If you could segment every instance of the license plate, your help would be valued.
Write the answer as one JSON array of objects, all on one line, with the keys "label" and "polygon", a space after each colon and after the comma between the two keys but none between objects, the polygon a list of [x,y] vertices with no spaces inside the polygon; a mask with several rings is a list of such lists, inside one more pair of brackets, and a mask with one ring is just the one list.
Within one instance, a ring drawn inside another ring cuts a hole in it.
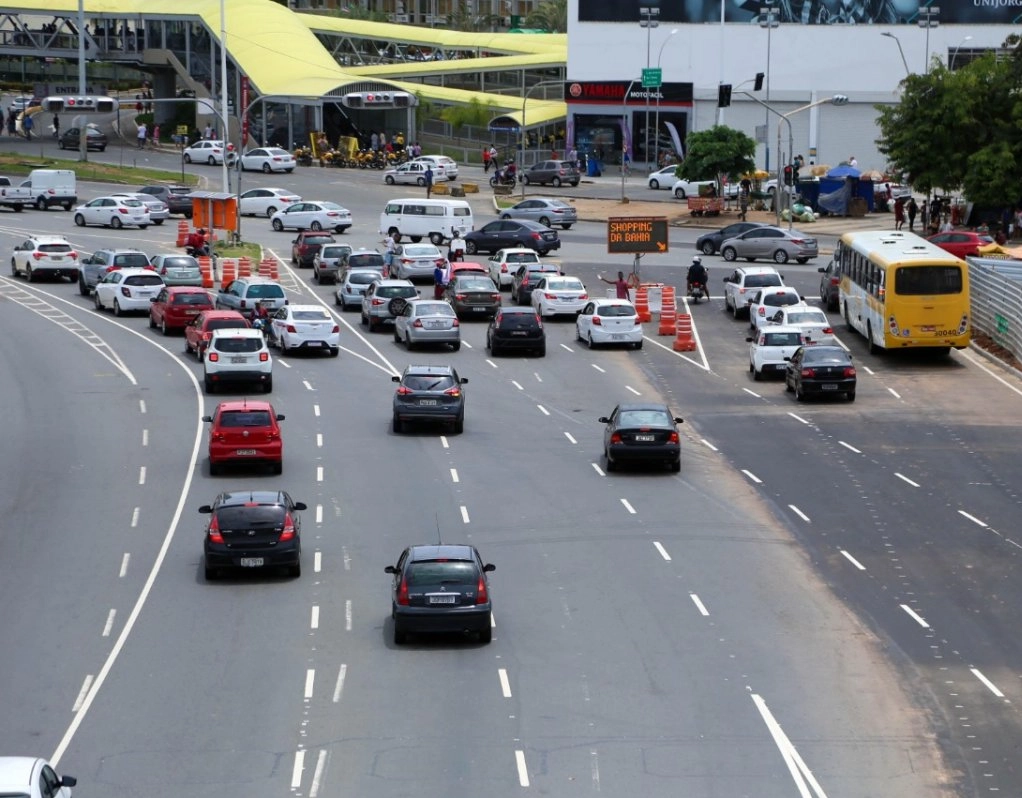
[{"label": "license plate", "polygon": [[479,312],[487,310],[488,309],[484,306],[476,306],[471,309],[478,312]]},{"label": "license plate", "polygon": [[511,332],[513,336],[525,336],[529,333],[528,332],[524,330],[515,330]]},{"label": "license plate", "polygon": [[635,436],[635,440],[638,442],[651,442],[655,441],[655,435],[648,435],[640,434]]},{"label": "license plate", "polygon": [[623,340],[625,339],[625,335],[620,333],[614,333],[616,334],[611,334],[611,339],[614,340]]},{"label": "license plate", "polygon": [[821,387],[822,390],[829,391],[834,391],[838,390],[839,385],[835,384],[823,384]]},{"label": "license plate", "polygon": [[252,449],[236,449],[236,455],[241,456],[253,456],[256,454],[256,450]]},{"label": "license plate", "polygon": [[264,558],[240,558],[240,563],[241,567],[262,567],[264,564]]},{"label": "license plate", "polygon": [[231,356],[231,362],[237,364],[247,363],[247,358],[244,356]]},{"label": "license plate", "polygon": [[318,347],[322,346],[322,342],[318,341],[311,341],[306,344],[310,347]]},{"label": "license plate", "polygon": [[438,403],[436,399],[420,399],[418,404],[421,406],[434,406]]},{"label": "license plate", "polygon": [[428,596],[428,604],[455,604],[456,596],[452,594],[447,595],[432,595]]},{"label": "license plate", "polygon": [[186,312],[185,310],[185,315],[190,316],[194,316],[198,315],[199,311],[197,310],[187,310]]},{"label": "license plate", "polygon": [[430,329],[444,329],[446,326],[446,322],[431,322],[426,326]]}]

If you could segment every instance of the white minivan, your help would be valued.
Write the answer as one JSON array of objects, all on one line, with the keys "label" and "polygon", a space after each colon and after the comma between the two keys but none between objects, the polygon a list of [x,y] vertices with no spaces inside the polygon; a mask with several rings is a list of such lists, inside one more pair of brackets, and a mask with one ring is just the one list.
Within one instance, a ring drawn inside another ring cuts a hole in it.
[{"label": "white minivan", "polygon": [[73,170],[57,169],[35,169],[30,172],[28,178],[20,184],[20,187],[30,189],[33,203],[38,210],[46,210],[52,206],[59,205],[69,212],[78,202],[76,180],[76,174]]},{"label": "white minivan", "polygon": [[397,234],[397,241],[406,236],[413,242],[420,242],[424,236],[438,246],[450,240],[455,230],[462,236],[474,229],[474,220],[471,206],[465,200],[446,200],[418,198],[390,199],[380,217],[380,233],[387,235]]}]

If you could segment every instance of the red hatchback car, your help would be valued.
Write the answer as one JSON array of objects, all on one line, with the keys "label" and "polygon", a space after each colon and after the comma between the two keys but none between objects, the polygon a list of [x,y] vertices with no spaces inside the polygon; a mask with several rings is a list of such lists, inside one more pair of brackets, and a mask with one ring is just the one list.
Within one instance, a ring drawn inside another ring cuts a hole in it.
[{"label": "red hatchback car", "polygon": [[185,339],[186,353],[194,352],[200,362],[203,358],[205,349],[212,336],[213,330],[227,328],[247,328],[251,326],[248,320],[236,311],[210,309],[201,311],[185,328]]},{"label": "red hatchback car", "polygon": [[928,237],[928,241],[962,259],[970,255],[974,256],[978,254],[978,248],[994,242],[991,236],[963,230],[939,233]]},{"label": "red hatchback car", "polygon": [[172,330],[183,329],[194,320],[202,311],[211,311],[215,308],[208,292],[201,287],[183,286],[164,287],[151,301],[149,324],[150,328],[160,328],[164,335],[169,335]]},{"label": "red hatchback car", "polygon": [[272,405],[267,401],[245,400],[221,402],[212,416],[204,416],[202,420],[211,424],[208,452],[210,475],[217,475],[224,464],[253,463],[268,464],[274,474],[282,474],[282,457],[283,447],[279,422],[284,420],[284,415],[276,413]]}]

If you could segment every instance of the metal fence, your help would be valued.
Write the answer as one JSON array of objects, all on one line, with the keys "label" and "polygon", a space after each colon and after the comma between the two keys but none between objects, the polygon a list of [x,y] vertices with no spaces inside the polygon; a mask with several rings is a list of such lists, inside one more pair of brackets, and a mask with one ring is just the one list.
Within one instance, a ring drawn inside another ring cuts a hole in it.
[{"label": "metal fence", "polygon": [[971,297],[971,317],[974,331],[986,335],[1017,358],[1022,359],[1022,261],[988,258],[968,257]]}]

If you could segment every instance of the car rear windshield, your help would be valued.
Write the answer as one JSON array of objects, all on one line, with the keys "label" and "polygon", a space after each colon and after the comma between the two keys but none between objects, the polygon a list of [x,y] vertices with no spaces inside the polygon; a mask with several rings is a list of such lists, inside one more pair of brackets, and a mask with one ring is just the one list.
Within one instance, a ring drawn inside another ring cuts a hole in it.
[{"label": "car rear windshield", "polygon": [[308,310],[297,310],[293,311],[293,317],[295,320],[306,321],[327,321],[331,319],[325,311],[316,309],[312,309]]},{"label": "car rear windshield", "polygon": [[306,245],[320,245],[333,242],[332,236],[322,235],[317,236],[307,236],[303,238],[302,243]]},{"label": "car rear windshield", "polygon": [[489,291],[494,291],[495,287],[489,278],[477,278],[470,277],[466,278],[459,278],[456,282],[456,288],[460,290]]},{"label": "car rear windshield", "polygon": [[569,291],[584,290],[584,285],[578,280],[548,280],[547,284],[547,288],[551,290],[567,290]]},{"label": "car rear windshield", "polygon": [[131,253],[127,254],[114,255],[113,264],[120,268],[144,268],[150,266],[149,258],[143,253]]},{"label": "car rear windshield", "polygon": [[452,317],[456,315],[452,307],[445,302],[432,302],[428,303],[418,303],[416,306],[416,316],[423,316],[430,315],[437,316],[445,316]]},{"label": "car rear windshield", "polygon": [[526,253],[510,253],[505,256],[505,262],[510,263],[539,263],[539,256],[534,252],[530,252]]},{"label": "car rear windshield", "polygon": [[413,374],[404,376],[403,385],[411,390],[420,391],[443,391],[454,386],[454,381],[452,376],[448,375],[415,375]]},{"label": "car rear windshield", "polygon": [[956,294],[962,292],[962,269],[956,266],[915,266],[911,267],[900,267],[895,270],[894,290],[897,295],[925,295]]},{"label": "car rear windshield", "polygon": [[61,243],[54,244],[40,244],[37,251],[49,253],[64,253],[73,251],[69,244]]},{"label": "car rear windshield", "polygon": [[382,255],[378,253],[370,253],[368,254],[359,254],[350,256],[348,260],[348,265],[353,268],[365,268],[382,267],[385,263]]},{"label": "car rear windshield", "polygon": [[814,323],[827,323],[827,318],[824,313],[806,312],[794,312],[788,314],[788,322],[793,324]]},{"label": "car rear windshield", "polygon": [[161,263],[162,267],[177,269],[192,269],[199,270],[198,262],[193,258],[189,256],[177,256],[175,257],[167,257],[163,259]]},{"label": "car rear windshield", "polygon": [[206,329],[210,331],[218,329],[244,329],[249,327],[248,321],[241,319],[210,319],[206,325]]},{"label": "car rear windshield", "polygon": [[804,352],[803,357],[803,363],[826,364],[850,364],[850,357],[841,349],[833,348],[807,347]]},{"label": "car rear windshield", "polygon": [[340,258],[350,252],[350,247],[342,245],[330,245],[321,247],[320,255],[321,259],[332,258]]},{"label": "car rear windshield", "polygon": [[781,333],[765,333],[763,341],[763,346],[797,346],[802,344],[801,334],[796,332],[785,332]]},{"label": "car rear windshield", "polygon": [[240,410],[236,411],[225,411],[220,414],[219,421],[219,426],[231,428],[254,427],[263,427],[271,425],[271,420],[270,413],[265,410]]},{"label": "car rear windshield", "polygon": [[568,161],[561,161],[559,164],[560,168],[565,169],[572,169],[577,168],[575,163]]},{"label": "car rear windshield", "polygon": [[779,274],[754,274],[752,275],[747,275],[745,279],[745,287],[749,288],[758,287],[768,287],[779,286],[783,284]]},{"label": "car rear windshield", "polygon": [[221,352],[236,353],[250,353],[259,351],[262,347],[262,337],[240,336],[238,337],[222,337],[213,339],[214,348]]},{"label": "car rear windshield", "polygon": [[173,296],[172,304],[177,305],[187,305],[191,306],[198,305],[210,306],[212,303],[208,295],[203,293],[181,293]]},{"label": "car rear windshield", "polygon": [[403,254],[412,257],[440,257],[440,250],[434,245],[407,245],[402,250]]},{"label": "car rear windshield", "polygon": [[797,293],[776,293],[774,294],[769,294],[763,298],[763,305],[774,307],[779,307],[791,305],[799,303],[801,300]]},{"label": "car rear windshield", "polygon": [[222,530],[227,530],[282,527],[285,519],[285,511],[283,507],[275,505],[271,506],[222,507],[217,510],[217,518],[219,526]]},{"label": "car rear windshield", "polygon": [[247,296],[251,298],[283,298],[285,295],[283,290],[279,285],[271,284],[255,284],[248,287]]},{"label": "car rear windshield", "polygon": [[630,305],[619,305],[598,306],[597,315],[605,317],[624,317],[637,315],[635,309]]},{"label": "car rear windshield", "polygon": [[376,291],[376,296],[384,298],[391,298],[400,297],[405,298],[417,295],[417,291],[414,286],[382,286]]},{"label": "car rear windshield", "polygon": [[673,425],[673,421],[667,414],[662,411],[656,410],[625,410],[620,413],[618,426],[669,426]]},{"label": "car rear windshield", "polygon": [[192,189],[187,187],[169,187],[168,191],[172,194],[181,195],[186,195],[191,193]]},{"label": "car rear windshield", "polygon": [[418,561],[410,563],[406,571],[406,579],[408,586],[423,585],[455,585],[475,588],[479,578],[477,569],[474,563],[463,561]]},{"label": "car rear windshield", "polygon": [[135,275],[126,277],[124,281],[125,285],[140,286],[163,286],[163,281],[157,274],[150,274],[148,275]]},{"label": "car rear windshield", "polygon": [[379,273],[375,271],[371,272],[349,274],[347,280],[350,284],[361,285],[367,285],[379,278]]}]

